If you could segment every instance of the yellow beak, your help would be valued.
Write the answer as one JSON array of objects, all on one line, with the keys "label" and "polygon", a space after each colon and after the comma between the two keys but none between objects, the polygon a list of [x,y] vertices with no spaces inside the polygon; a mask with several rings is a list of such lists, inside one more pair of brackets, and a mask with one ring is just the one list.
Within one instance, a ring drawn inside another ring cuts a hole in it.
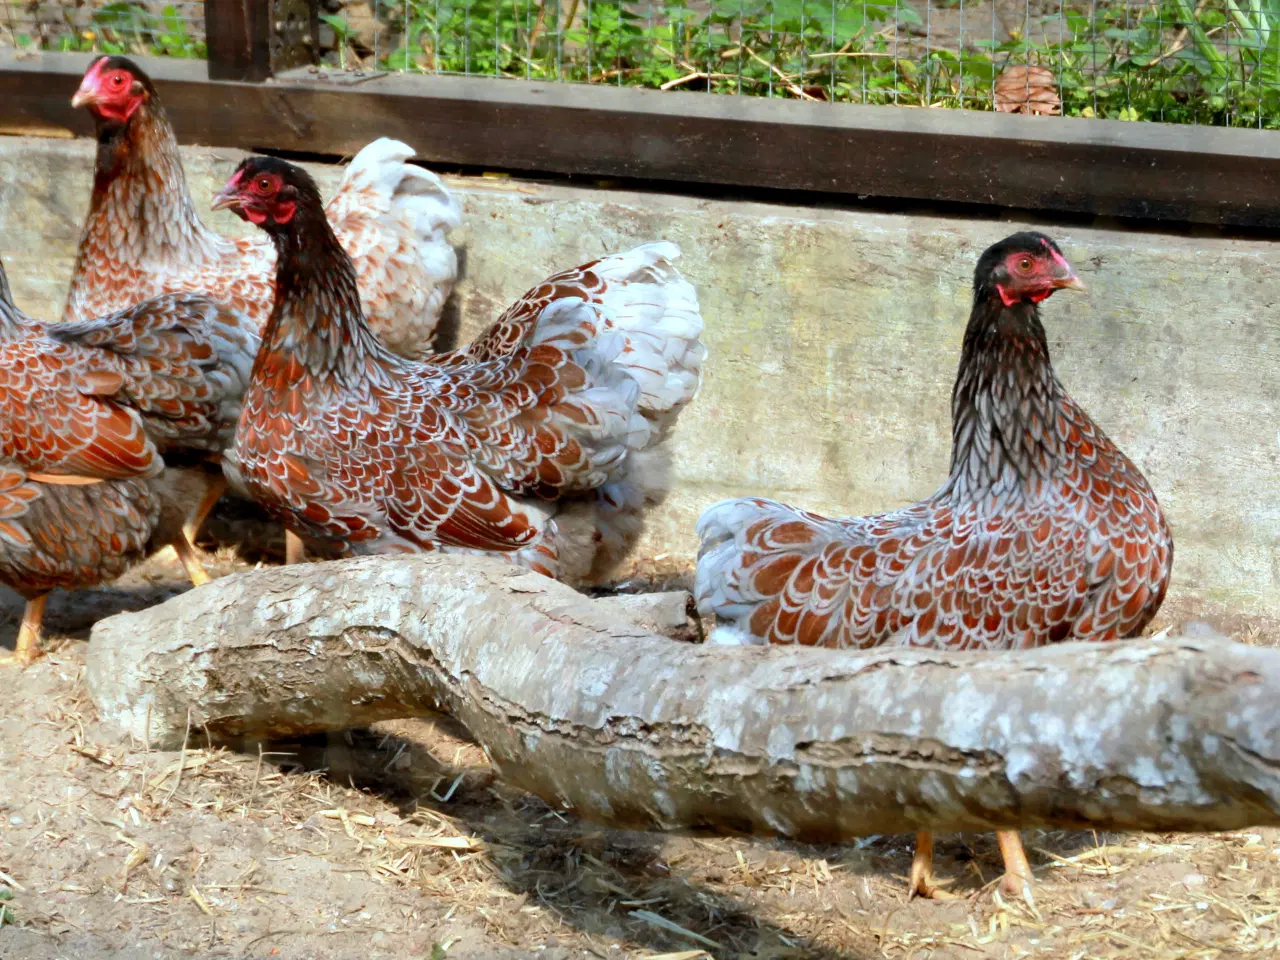
[{"label": "yellow beak", "polygon": [[243,205],[243,200],[229,185],[215,195],[212,204],[211,209],[215,211],[225,209],[237,207]]}]

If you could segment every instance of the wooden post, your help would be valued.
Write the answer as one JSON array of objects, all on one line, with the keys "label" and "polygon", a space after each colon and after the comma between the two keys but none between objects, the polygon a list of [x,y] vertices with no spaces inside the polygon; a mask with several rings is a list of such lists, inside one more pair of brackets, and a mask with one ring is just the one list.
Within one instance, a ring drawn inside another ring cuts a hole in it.
[{"label": "wooden post", "polygon": [[205,16],[209,79],[244,82],[263,82],[283,70],[312,62],[315,56],[315,41],[318,31],[318,3],[314,0],[205,0]]}]

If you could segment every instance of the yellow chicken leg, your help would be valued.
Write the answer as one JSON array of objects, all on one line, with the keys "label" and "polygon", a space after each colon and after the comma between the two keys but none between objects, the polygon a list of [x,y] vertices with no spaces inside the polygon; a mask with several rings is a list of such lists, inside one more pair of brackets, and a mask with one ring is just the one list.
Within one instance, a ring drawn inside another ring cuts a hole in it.
[{"label": "yellow chicken leg", "polygon": [[194,544],[201,530],[208,515],[226,489],[226,481],[224,476],[217,476],[212,478],[203,498],[183,529],[184,535],[189,543]]},{"label": "yellow chicken leg", "polygon": [[997,831],[996,836],[1005,867],[1005,872],[999,883],[999,890],[1005,895],[1021,897],[1029,902],[1031,900],[1030,887],[1033,876],[1018,830]]},{"label": "yellow chicken leg", "polygon": [[933,839],[930,831],[919,831],[916,835],[915,847],[908,888],[908,898],[920,897],[933,898],[939,891],[933,875]]},{"label": "yellow chicken leg", "polygon": [[186,536],[181,536],[172,543],[176,553],[193,585],[198,587],[210,581],[210,577],[204,569],[195,551]]},{"label": "yellow chicken leg", "polygon": [[301,538],[291,530],[286,530],[285,564],[294,564],[304,562],[305,558],[305,546]]},{"label": "yellow chicken leg", "polygon": [[47,595],[43,595],[27,601],[13,654],[0,656],[0,665],[14,665],[26,668],[42,654],[39,648],[40,631]]}]

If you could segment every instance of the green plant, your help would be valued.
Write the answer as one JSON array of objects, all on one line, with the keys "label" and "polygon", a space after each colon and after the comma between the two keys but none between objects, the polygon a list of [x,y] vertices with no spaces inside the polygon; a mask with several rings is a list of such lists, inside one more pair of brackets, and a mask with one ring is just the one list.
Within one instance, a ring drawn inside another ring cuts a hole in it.
[{"label": "green plant", "polygon": [[650,87],[844,101],[990,109],[993,80],[1007,63],[1027,62],[1049,67],[1059,79],[1064,114],[1272,127],[1280,123],[1280,0],[1161,0],[1136,7],[1126,0],[1070,5],[1060,14],[1028,19],[1026,31],[1001,40],[979,39],[950,50],[926,45],[919,36],[920,14],[905,0],[710,0],[710,4],[668,0],[645,15],[616,0],[408,0],[387,15],[388,51],[377,61],[380,68],[610,83]]},{"label": "green plant", "polygon": [[[334,33],[336,66],[374,66],[385,69],[588,82],[678,90],[866,103],[991,109],[993,81],[1008,63],[1037,64],[1055,73],[1065,115],[1275,128],[1280,126],[1280,0],[1067,0],[1060,14],[1025,18],[1022,28],[1009,36],[931,42],[921,29],[925,0],[652,0],[646,5],[634,0],[384,0],[377,9],[380,27],[372,59],[343,16],[322,15]],[[112,2],[94,11],[91,29],[55,40],[58,49],[204,56],[204,42],[192,37],[172,5],[155,15],[139,2]],[[936,9],[955,8],[958,0],[933,0]]]},{"label": "green plant", "polygon": [[346,69],[346,52],[351,40],[351,29],[346,19],[340,16],[328,14],[319,14],[319,19],[327,24],[333,29],[335,37],[335,44],[339,57],[339,65],[342,69]]},{"label": "green plant", "polygon": [[17,34],[13,39],[18,46],[38,45],[68,52],[97,52],[113,54],[146,54],[199,59],[206,56],[205,40],[194,37],[174,5],[167,5],[157,15],[139,2],[112,2],[93,10],[88,29],[70,30],[58,34],[52,39],[35,40],[28,34]]}]

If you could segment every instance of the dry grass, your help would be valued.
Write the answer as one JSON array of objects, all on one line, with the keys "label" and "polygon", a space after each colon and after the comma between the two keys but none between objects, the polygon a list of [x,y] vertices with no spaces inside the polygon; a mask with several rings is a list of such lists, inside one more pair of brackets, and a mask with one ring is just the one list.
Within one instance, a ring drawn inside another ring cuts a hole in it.
[{"label": "dry grass", "polygon": [[938,875],[952,878],[952,900],[906,902],[902,883],[910,859],[910,837],[876,837],[845,846],[819,847],[746,839],[665,837],[608,830],[574,820],[496,782],[481,750],[448,723],[403,722],[303,742],[206,747],[196,729],[184,751],[161,753],[142,743],[116,743],[96,722],[80,681],[84,635],[91,620],[113,609],[143,605],[178,589],[176,568],[157,563],[118,587],[51,604],[51,634],[68,638],[54,654],[0,691],[0,957],[489,957],[842,958],[1206,958],[1280,955],[1280,831],[1264,830],[1206,837],[1029,831],[1025,836],[1036,872],[1035,905],[1006,901],[990,889],[999,864],[992,837],[942,837]]}]

